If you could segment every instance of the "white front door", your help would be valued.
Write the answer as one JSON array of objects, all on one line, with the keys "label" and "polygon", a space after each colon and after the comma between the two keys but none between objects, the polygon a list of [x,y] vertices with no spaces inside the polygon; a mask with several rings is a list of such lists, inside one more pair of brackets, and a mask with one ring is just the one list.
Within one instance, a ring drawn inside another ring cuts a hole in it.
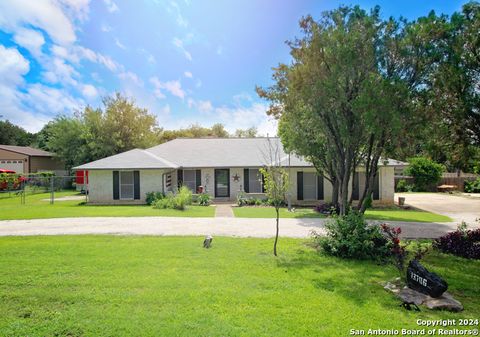
[{"label": "white front door", "polygon": [[24,173],[23,167],[24,169],[23,161],[21,160],[6,160],[0,159],[0,169],[11,170],[15,171],[17,173]]}]

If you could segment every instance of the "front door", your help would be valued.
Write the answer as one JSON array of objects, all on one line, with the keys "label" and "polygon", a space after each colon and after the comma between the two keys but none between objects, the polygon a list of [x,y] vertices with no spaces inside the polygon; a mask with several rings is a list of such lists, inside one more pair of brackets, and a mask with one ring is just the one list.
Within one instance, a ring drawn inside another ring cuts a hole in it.
[{"label": "front door", "polygon": [[215,197],[229,197],[230,195],[230,188],[229,173],[229,169],[215,169]]}]

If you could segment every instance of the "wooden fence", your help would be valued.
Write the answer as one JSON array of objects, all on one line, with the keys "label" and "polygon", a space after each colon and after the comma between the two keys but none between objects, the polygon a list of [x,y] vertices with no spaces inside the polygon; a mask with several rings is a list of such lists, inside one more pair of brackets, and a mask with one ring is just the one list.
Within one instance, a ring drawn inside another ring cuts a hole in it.
[{"label": "wooden fence", "polygon": [[[448,172],[449,173],[443,173],[442,177],[438,183],[428,187],[427,190],[431,192],[437,192],[437,186],[446,185],[452,185],[457,186],[456,190],[463,192],[464,188],[465,181],[472,181],[480,177],[480,175],[473,174],[469,173],[465,173],[461,172],[460,174],[456,173],[452,173]],[[408,185],[413,185],[413,177],[409,176],[395,176],[395,188],[400,180],[405,180]]]}]

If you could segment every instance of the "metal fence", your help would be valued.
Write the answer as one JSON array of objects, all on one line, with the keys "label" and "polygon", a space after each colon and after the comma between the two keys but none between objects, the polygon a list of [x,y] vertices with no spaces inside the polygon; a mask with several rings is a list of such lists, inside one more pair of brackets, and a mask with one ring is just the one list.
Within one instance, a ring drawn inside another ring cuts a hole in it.
[{"label": "metal fence", "polygon": [[58,192],[68,190],[75,191],[76,187],[75,182],[76,176],[62,176],[34,174],[30,175],[19,175],[13,174],[8,176],[4,175],[0,176],[0,198],[13,198],[18,197],[21,204],[25,204],[29,196],[44,193],[42,194],[48,193],[51,205],[55,202],[55,197]]}]

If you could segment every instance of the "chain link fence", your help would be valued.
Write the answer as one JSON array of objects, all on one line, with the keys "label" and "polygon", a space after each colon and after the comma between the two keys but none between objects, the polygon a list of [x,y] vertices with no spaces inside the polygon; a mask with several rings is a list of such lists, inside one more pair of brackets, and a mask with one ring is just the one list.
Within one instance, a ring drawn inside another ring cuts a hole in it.
[{"label": "chain link fence", "polygon": [[[49,173],[39,173],[26,175],[6,173],[2,173],[0,176],[0,199],[5,198],[19,198],[20,205],[28,203],[28,197],[39,194],[47,194],[51,204],[55,203],[56,193],[64,191],[75,191],[76,187],[76,176],[59,176]],[[84,193],[81,187],[79,193]]]}]

